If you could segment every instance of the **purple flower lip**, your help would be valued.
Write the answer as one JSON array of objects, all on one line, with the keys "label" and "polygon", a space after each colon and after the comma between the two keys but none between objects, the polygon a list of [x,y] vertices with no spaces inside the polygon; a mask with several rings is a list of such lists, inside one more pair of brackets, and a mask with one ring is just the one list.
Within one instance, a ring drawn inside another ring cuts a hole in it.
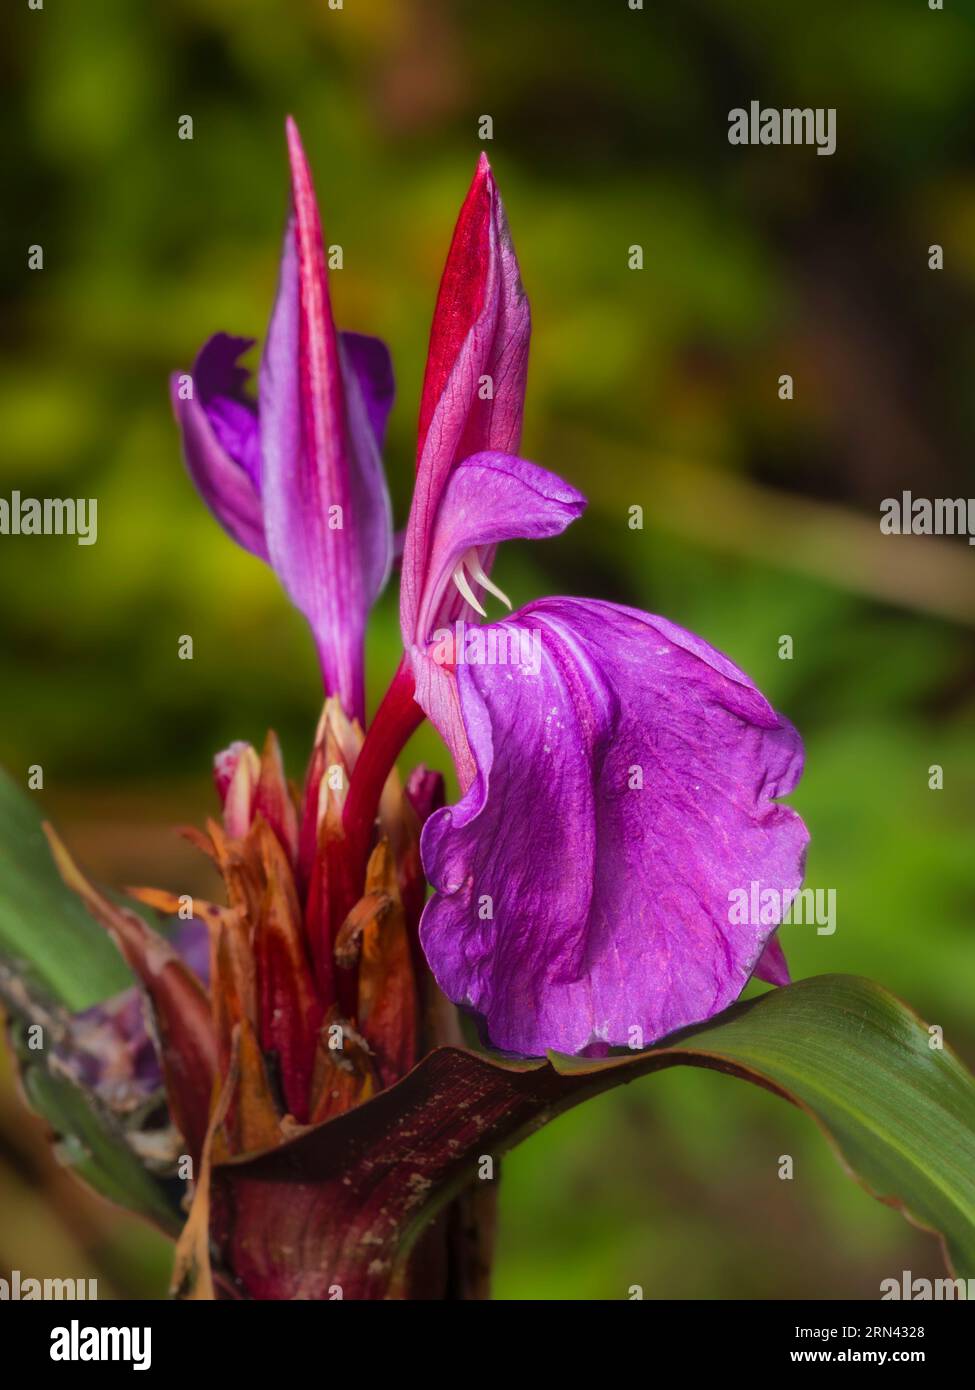
[{"label": "purple flower lip", "polygon": [[477,772],[461,801],[432,815],[421,839],[424,864],[434,890],[421,925],[421,944],[446,995],[482,1017],[493,1045],[524,1054],[583,1051],[594,1043],[640,1047],[724,1009],[736,998],[758,965],[781,977],[785,966],[771,926],[728,923],[728,892],[746,876],[798,888],[808,835],[798,815],[775,800],[793,790],[803,767],[800,738],[738,669],[702,640],[663,619],[593,600],[553,598],[530,605],[497,627],[541,629],[541,672],[525,676],[505,665],[464,664],[455,673],[464,727]]}]

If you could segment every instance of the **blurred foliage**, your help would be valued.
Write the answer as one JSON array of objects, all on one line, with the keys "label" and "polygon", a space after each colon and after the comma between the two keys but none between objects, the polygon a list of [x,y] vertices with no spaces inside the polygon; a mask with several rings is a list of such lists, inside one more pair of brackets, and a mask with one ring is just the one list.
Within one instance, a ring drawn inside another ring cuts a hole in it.
[{"label": "blurred foliage", "polygon": [[[320,701],[312,643],[268,570],[231,545],[197,500],[181,466],[165,380],[218,327],[262,338],[273,294],[286,193],[282,117],[296,115],[315,170],[328,239],[346,250],[333,292],[340,324],[387,338],[399,373],[386,462],[399,521],[408,507],[418,394],[430,314],[451,226],[478,154],[477,117],[494,116],[491,156],[507,206],[535,319],[525,451],[592,495],[591,511],[561,540],[503,552],[496,577],[516,601],[552,591],[599,595],[667,614],[731,654],[804,732],[808,773],[793,800],[812,828],[808,883],[837,890],[838,931],[785,930],[793,972],[860,971],[901,993],[972,1061],[975,586],[965,541],[893,537],[877,552],[879,500],[907,488],[922,496],[968,495],[975,419],[974,23],[960,0],[935,13],[916,0],[690,0],[631,11],[623,0],[347,0],[339,12],[320,0],[46,0],[43,11],[8,5],[2,56],[5,130],[0,494],[97,496],[99,543],[83,548],[62,537],[0,538],[1,761],[21,780],[32,763],[45,767],[44,804],[91,868],[115,884],[156,879],[195,891],[206,877],[164,828],[212,811],[207,765],[214,750],[274,725],[299,776]],[[846,1181],[811,1125],[775,1100],[718,1076],[666,1073],[589,1104],[534,1138],[505,1162],[497,1294],[512,1297],[620,1297],[635,1282],[651,1296],[874,1297],[885,1274],[938,1271],[937,1248]],[[106,1293],[163,1289],[167,1257],[157,1238],[65,1191],[11,1099],[0,1110],[0,1269],[69,1274],[68,1253],[102,1271]],[[729,147],[727,111],[750,102],[837,107],[838,152]],[[396,591],[379,607],[368,650],[374,701],[397,660]],[[670,486],[702,465],[735,502],[713,525],[706,480],[699,500]],[[823,539],[810,548],[804,527],[813,507],[826,507]],[[444,764],[436,737],[422,730],[416,756]],[[26,246],[44,245],[44,272],[26,271]],[[778,401],[776,379],[794,373],[796,401]],[[930,243],[945,245],[945,271],[927,270]],[[781,1153],[795,1156],[795,1181],[777,1179]],[[193,634],[194,661],[176,660],[180,634]],[[645,270],[626,269],[631,244],[644,245]],[[632,504],[646,508],[646,530],[627,529]],[[927,789],[932,763],[945,767],[944,791]],[[794,636],[795,659],[778,660],[780,634]],[[194,140],[176,138],[180,115],[193,115]]]}]

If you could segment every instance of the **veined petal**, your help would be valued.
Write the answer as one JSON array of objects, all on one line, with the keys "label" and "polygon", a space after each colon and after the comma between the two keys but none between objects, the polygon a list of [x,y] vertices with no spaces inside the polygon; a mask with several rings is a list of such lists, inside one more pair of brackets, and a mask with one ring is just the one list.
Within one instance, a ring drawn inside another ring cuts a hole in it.
[{"label": "veined petal", "polygon": [[558,535],[580,516],[586,505],[585,497],[561,478],[536,464],[507,453],[488,451],[469,456],[452,470],[443,492],[430,539],[426,576],[412,639],[422,646],[430,641],[442,609],[443,592],[451,587],[451,576],[468,551],[486,552],[508,538],[541,539]]},{"label": "veined petal", "polygon": [[465,554],[490,554],[498,543],[511,538],[546,538],[558,534],[580,515],[586,504],[585,497],[556,475],[522,458],[499,452],[482,452],[466,459],[453,469],[443,490],[429,544],[425,581],[407,644],[416,683],[415,698],[448,744],[465,790],[474,773],[461,718],[454,675],[454,629],[446,616],[451,608],[447,595],[455,591],[451,578]]},{"label": "veined petal", "polygon": [[197,357],[191,376],[193,397],[187,400],[178,373],[171,378],[171,401],[181,433],[186,465],[195,485],[216,519],[236,542],[263,560],[268,560],[260,498],[260,464],[256,409],[243,392],[249,373],[236,364],[239,357],[253,345],[253,341],[218,333],[204,345]]},{"label": "veined petal", "polygon": [[316,637],[327,691],[337,694],[349,715],[363,718],[363,635],[367,611],[389,574],[392,550],[390,509],[375,435],[386,388],[363,390],[360,382],[377,378],[375,350],[341,343],[332,320],[322,231],[310,172],[295,124],[288,119],[288,140],[291,165],[292,211],[285,234],[277,296],[260,371],[260,429],[265,532],[271,562],[296,606],[307,616]]},{"label": "veined petal", "polygon": [[421,837],[424,864],[436,894],[425,909],[420,938],[439,985],[449,997],[482,1015],[494,1045],[531,1055],[552,1049],[575,1054],[593,1042],[641,1046],[722,1010],[740,994],[777,925],[738,921],[731,896],[755,883],[778,889],[786,903],[801,883],[807,832],[797,813],[773,800],[792,791],[802,770],[801,740],[740,670],[703,640],[660,618],[593,600],[553,599],[534,604],[496,626],[496,649],[531,654],[529,661],[465,664],[456,668],[461,712],[478,773],[461,801],[432,815]]},{"label": "veined petal", "polygon": [[[452,469],[465,457],[485,451],[515,452],[520,441],[530,330],[530,313],[501,200],[487,158],[482,156],[456,226],[440,286],[432,328],[421,403],[416,485],[404,544],[401,613],[404,638],[411,642],[441,497]],[[450,593],[443,616],[448,620],[466,610],[459,595]],[[486,552],[482,562],[489,573],[491,554]]]}]

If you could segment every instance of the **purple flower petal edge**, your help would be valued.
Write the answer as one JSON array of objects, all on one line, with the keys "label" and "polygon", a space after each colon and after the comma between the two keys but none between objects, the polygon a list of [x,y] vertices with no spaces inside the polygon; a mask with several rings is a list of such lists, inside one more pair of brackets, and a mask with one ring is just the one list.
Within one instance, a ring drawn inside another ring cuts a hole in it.
[{"label": "purple flower petal edge", "polygon": [[789,895],[800,885],[808,836],[800,816],[775,800],[792,791],[802,771],[802,740],[737,667],[701,639],[661,618],[605,603],[561,597],[534,603],[492,630],[528,660],[457,667],[460,707],[477,774],[460,803],[433,814],[422,833],[423,862],[435,892],[420,924],[422,945],[440,986],[450,998],[481,1016],[494,1046],[533,1056],[551,1049],[574,1054],[595,1043],[642,1046],[721,1011],[736,999],[764,953],[776,926],[730,921],[730,895],[755,881]]}]

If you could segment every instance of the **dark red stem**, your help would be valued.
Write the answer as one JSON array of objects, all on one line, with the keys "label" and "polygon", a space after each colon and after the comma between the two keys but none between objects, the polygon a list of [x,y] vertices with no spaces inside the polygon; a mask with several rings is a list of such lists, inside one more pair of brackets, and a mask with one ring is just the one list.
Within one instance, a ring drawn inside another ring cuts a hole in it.
[{"label": "dark red stem", "polygon": [[372,831],[385,782],[405,744],[425,718],[424,712],[414,700],[415,682],[405,655],[367,731],[352,774],[343,812],[343,823],[346,836],[345,857],[356,881],[360,879],[368,855]]}]

